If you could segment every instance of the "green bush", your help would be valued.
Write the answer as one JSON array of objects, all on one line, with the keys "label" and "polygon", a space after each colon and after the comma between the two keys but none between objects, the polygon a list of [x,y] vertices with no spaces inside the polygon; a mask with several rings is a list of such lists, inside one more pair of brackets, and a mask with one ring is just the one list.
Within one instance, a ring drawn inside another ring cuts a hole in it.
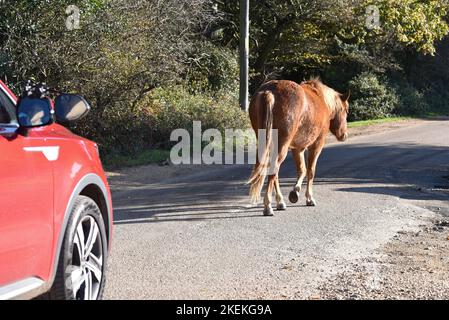
[{"label": "green bush", "polygon": [[368,72],[364,72],[355,77],[349,84],[352,92],[352,102],[350,108],[349,120],[354,121],[382,118],[391,116],[400,103],[400,98],[395,89],[384,80],[373,73]]},{"label": "green bush", "polygon": [[98,143],[103,157],[115,159],[121,155],[136,156],[146,150],[155,149],[169,149],[172,145],[170,138],[172,131],[179,128],[186,129],[191,133],[194,121],[201,121],[203,131],[212,128],[222,131],[236,128],[245,129],[249,127],[249,116],[239,108],[237,95],[228,92],[192,94],[183,86],[172,86],[174,87],[159,88],[155,89],[143,99],[134,109],[130,106],[123,102],[112,105],[100,113],[98,108],[93,108],[92,113],[82,121],[71,127],[76,133],[88,138],[92,139]]},{"label": "green bush", "polygon": [[176,129],[183,128],[192,133],[193,121],[201,121],[203,131],[211,128],[215,128],[223,132],[226,129],[245,129],[249,127],[249,116],[239,108],[238,100],[236,94],[229,94],[229,92],[215,93],[214,95],[206,93],[200,94],[191,94],[183,86],[174,86],[169,88],[159,88],[153,91],[150,96],[151,110],[155,124],[153,130],[153,136],[160,146],[167,147],[171,146],[170,139],[171,132]]},{"label": "green bush", "polygon": [[416,89],[406,81],[402,81],[395,85],[396,89],[400,97],[400,102],[395,111],[396,114],[406,116],[415,116],[424,115],[428,113],[430,108],[427,102],[424,94]]},{"label": "green bush", "polygon": [[449,115],[449,90],[443,91],[430,90],[430,91],[426,93],[425,97],[428,102],[431,114],[432,113],[442,115]]},{"label": "green bush", "polygon": [[233,91],[239,84],[239,64],[237,58],[238,55],[236,51],[221,47],[216,46],[208,42],[197,42],[190,54],[190,63],[187,68],[186,83],[191,93],[217,92],[224,91]]},{"label": "green bush", "polygon": [[101,112],[99,108],[93,108],[91,113],[82,121],[71,128],[74,132],[97,142],[102,156],[110,156],[122,154],[132,155],[142,151],[151,147],[153,140],[153,133],[154,119],[146,109],[142,108],[135,108],[133,111],[130,106],[125,103],[116,103]]}]

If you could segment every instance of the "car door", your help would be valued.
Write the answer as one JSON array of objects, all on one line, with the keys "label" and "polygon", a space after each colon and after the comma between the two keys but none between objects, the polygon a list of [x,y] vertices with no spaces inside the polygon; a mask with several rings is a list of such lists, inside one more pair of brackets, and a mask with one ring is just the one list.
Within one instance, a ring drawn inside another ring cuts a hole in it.
[{"label": "car door", "polygon": [[18,134],[15,116],[15,102],[13,96],[0,84],[0,287],[26,278],[35,277],[44,280],[48,277],[52,258],[53,226],[53,179],[52,160],[49,156],[53,149],[48,144],[43,129],[39,129],[26,135]]}]

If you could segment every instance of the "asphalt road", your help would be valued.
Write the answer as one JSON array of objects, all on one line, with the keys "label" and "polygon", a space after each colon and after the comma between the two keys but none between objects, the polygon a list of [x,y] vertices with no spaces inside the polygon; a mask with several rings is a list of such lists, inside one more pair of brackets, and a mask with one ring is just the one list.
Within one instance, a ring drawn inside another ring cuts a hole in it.
[{"label": "asphalt road", "polygon": [[[327,146],[319,161],[315,191],[318,206],[313,208],[305,207],[305,199],[272,217],[262,217],[262,208],[249,205],[248,188],[244,183],[252,168],[245,165],[205,170],[190,176],[181,176],[150,184],[142,184],[120,188],[113,193],[116,222],[105,297],[111,299],[261,299],[310,298],[317,294],[318,287],[343,270],[350,268],[351,262],[371,255],[376,249],[389,242],[399,231],[413,230],[426,223],[436,214],[429,209],[434,202],[448,201],[442,194],[431,191],[448,183],[445,179],[449,171],[449,122],[435,120],[411,124],[395,130],[351,138],[344,144],[334,143]],[[290,156],[281,169],[282,189],[286,198],[294,183],[296,175],[293,162]]]}]

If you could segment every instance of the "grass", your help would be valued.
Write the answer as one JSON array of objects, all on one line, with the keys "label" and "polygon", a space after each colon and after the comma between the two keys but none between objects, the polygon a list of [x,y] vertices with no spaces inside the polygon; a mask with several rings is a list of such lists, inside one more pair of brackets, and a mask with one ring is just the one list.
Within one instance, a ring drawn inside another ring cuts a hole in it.
[{"label": "grass", "polygon": [[428,112],[426,115],[426,117],[445,117],[449,116],[449,113],[447,111],[435,112],[431,111],[433,112]]},{"label": "grass", "polygon": [[376,124],[394,122],[408,120],[412,119],[412,117],[391,117],[387,118],[377,119],[371,120],[357,121],[348,123],[348,127],[350,128],[354,128],[372,125]]},{"label": "grass", "polygon": [[166,160],[170,157],[170,150],[165,150],[156,149],[154,150],[147,150],[135,155],[112,155],[106,156],[102,159],[105,167],[108,170],[129,167],[139,166],[153,164],[159,164]]},{"label": "grass", "polygon": [[[147,150],[135,155],[118,155],[120,154],[104,156],[103,158],[103,162],[107,170],[119,169],[119,168],[139,166],[153,164],[159,164],[167,160],[170,156],[170,150],[153,149],[155,150]],[[348,128],[355,128],[373,125],[377,124],[395,122],[399,121],[403,121],[413,119],[413,117],[390,117],[386,118],[370,120],[358,121],[348,123]],[[427,114],[426,117],[431,117],[436,115],[431,114]]]}]

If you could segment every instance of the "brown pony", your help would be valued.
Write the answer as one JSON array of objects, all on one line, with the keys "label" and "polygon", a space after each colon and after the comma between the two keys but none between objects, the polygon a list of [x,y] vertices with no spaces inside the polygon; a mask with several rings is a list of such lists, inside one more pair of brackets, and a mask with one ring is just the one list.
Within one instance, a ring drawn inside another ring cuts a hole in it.
[{"label": "brown pony", "polygon": [[[350,93],[343,95],[328,87],[319,80],[313,79],[299,85],[295,82],[282,80],[269,82],[261,86],[253,97],[249,109],[252,126],[258,139],[262,139],[258,133],[260,129],[266,129],[265,151],[259,155],[252,174],[248,182],[251,186],[250,193],[252,200],[256,202],[260,199],[261,192],[265,179],[270,160],[270,152],[268,151],[273,143],[273,129],[277,129],[278,143],[278,154],[274,156],[271,164],[273,169],[268,175],[268,183],[267,192],[264,199],[264,215],[271,217],[274,213],[270,203],[274,186],[276,192],[277,210],[286,210],[286,206],[280,187],[278,175],[280,167],[291,148],[296,165],[298,176],[297,182],[289,197],[290,202],[297,203],[304,179],[307,174],[306,206],[315,206],[316,202],[313,196],[313,184],[317,161],[325,144],[326,137],[330,129],[339,141],[344,141],[348,138],[347,121]],[[308,150],[308,162],[306,168],[305,155],[305,150]]]}]

